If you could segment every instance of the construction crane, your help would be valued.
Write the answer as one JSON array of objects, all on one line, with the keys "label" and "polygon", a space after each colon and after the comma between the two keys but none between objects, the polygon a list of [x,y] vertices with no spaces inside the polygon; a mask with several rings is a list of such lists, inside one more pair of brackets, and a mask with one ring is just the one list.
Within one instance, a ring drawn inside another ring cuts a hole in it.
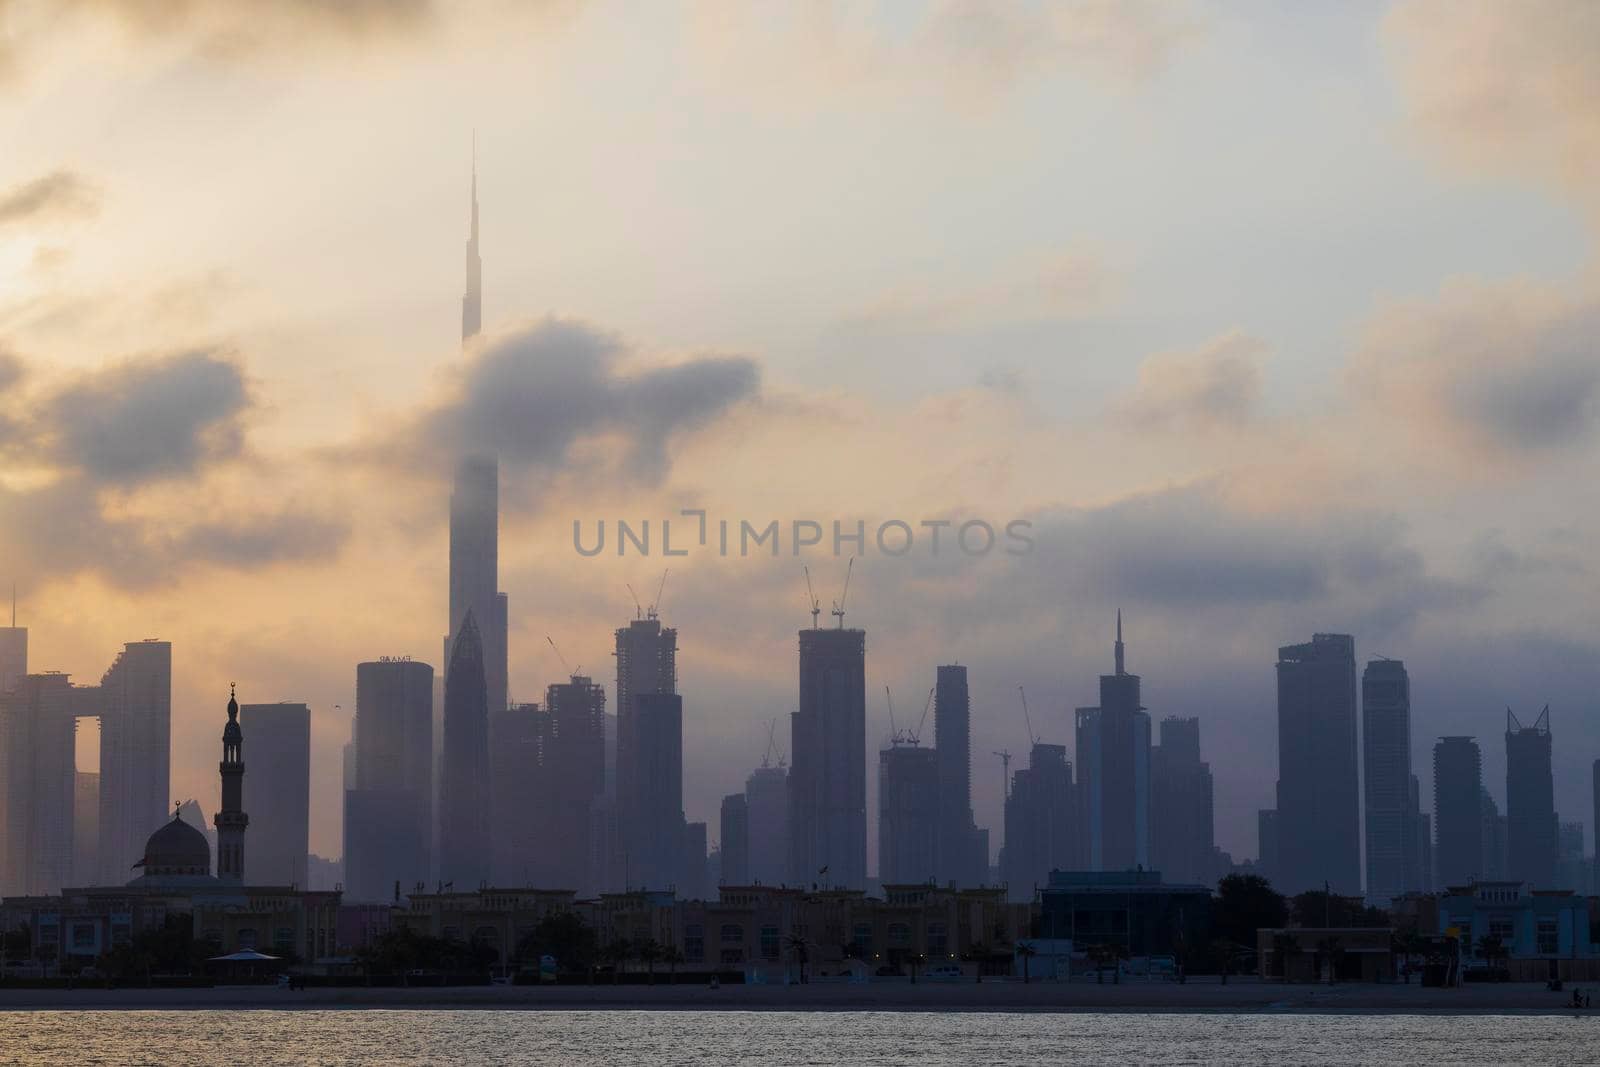
[{"label": "construction crane", "polygon": [[1031,725],[1031,717],[1028,707],[1024,687],[1020,684],[1018,688],[1026,724],[1031,745],[1040,743],[1041,738],[1034,734]]},{"label": "construction crane", "polygon": [[838,628],[842,630],[844,621],[845,613],[844,607],[851,575],[853,571],[853,555],[847,565],[847,574],[839,600],[834,602],[831,615],[838,619]]},{"label": "construction crane", "polygon": [[547,641],[569,676],[574,678],[579,676],[581,672],[581,664],[575,669],[569,668],[567,662],[561,653],[550,635],[547,634]]},{"label": "construction crane", "polygon": [[992,754],[1001,758],[1003,767],[1003,795],[1006,800],[1009,800],[1010,794],[1010,782],[1009,765],[1013,755],[1007,750],[992,751]]},{"label": "construction crane", "polygon": [[892,699],[892,695],[888,686],[886,684],[885,691],[891,728],[890,745],[897,747],[905,742],[905,737],[898,729],[895,722]]},{"label": "construction crane", "polygon": [[628,591],[635,602],[636,608],[636,618],[643,618],[644,614],[644,609],[638,597],[631,584],[625,583],[625,587]]},{"label": "construction crane", "polygon": [[[761,762],[761,769],[767,769],[773,766],[772,759],[776,747],[775,733],[777,718],[769,719],[768,744]],[[776,766],[781,769],[785,766],[785,758],[780,752],[777,759]]]},{"label": "construction crane", "polygon": [[659,609],[665,584],[670,570],[666,569],[658,586],[658,590],[654,601],[648,610],[646,617],[653,620],[659,618]]},{"label": "construction crane", "polygon": [[931,708],[933,701],[936,687],[930,687],[925,706],[916,731],[909,736],[910,743],[914,746],[920,744],[920,736],[925,724],[928,713]]},{"label": "construction crane", "polygon": [[810,612],[813,622],[813,629],[819,629],[820,601],[814,594],[808,566],[803,566],[806,581],[808,598],[810,605]]}]

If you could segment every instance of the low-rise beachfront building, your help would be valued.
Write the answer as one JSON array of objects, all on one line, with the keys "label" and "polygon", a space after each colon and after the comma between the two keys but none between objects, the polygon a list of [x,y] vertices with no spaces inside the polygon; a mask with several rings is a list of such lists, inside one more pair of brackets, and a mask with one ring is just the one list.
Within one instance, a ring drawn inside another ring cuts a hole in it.
[{"label": "low-rise beachfront building", "polygon": [[1489,961],[1490,954],[1504,960],[1557,959],[1592,959],[1600,956],[1591,938],[1589,901],[1569,890],[1537,890],[1519,881],[1478,881],[1466,886],[1448,888],[1439,898],[1437,933],[1459,938],[1465,958]]},{"label": "low-rise beachfront building", "polygon": [[1263,980],[1368,982],[1392,981],[1398,977],[1401,956],[1397,949],[1394,930],[1388,927],[1308,927],[1262,928],[1257,931],[1257,973]]},{"label": "low-rise beachfront building", "polygon": [[1204,951],[1208,945],[1212,894],[1206,885],[1163,882],[1160,871],[1141,870],[1117,871],[1052,871],[1041,895],[1039,937],[1070,940],[1079,954],[1098,949],[1126,959],[1171,956],[1180,961],[1195,953]]}]

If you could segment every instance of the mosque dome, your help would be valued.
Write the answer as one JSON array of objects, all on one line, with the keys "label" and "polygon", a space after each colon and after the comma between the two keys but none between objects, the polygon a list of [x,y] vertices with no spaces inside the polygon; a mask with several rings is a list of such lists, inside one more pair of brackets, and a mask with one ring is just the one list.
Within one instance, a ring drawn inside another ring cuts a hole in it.
[{"label": "mosque dome", "polygon": [[147,841],[142,862],[144,877],[185,876],[193,875],[206,876],[210,874],[211,856],[209,843],[203,832],[188,823],[175,813],[173,819],[154,832]]}]

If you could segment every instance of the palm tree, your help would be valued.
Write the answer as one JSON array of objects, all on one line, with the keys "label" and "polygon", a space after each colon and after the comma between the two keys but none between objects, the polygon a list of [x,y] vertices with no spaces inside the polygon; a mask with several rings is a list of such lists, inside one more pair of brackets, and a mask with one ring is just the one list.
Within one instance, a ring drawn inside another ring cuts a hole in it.
[{"label": "palm tree", "polygon": [[785,946],[794,957],[799,967],[799,979],[801,984],[805,984],[807,980],[807,965],[809,958],[810,942],[797,926],[784,938]]},{"label": "palm tree", "polygon": [[676,967],[687,960],[682,950],[674,944],[668,944],[662,951],[661,955],[662,961],[668,965],[671,983],[675,984]]},{"label": "palm tree", "polygon": [[1019,941],[1014,948],[1016,956],[1022,960],[1024,972],[1024,984],[1030,984],[1030,960],[1037,954],[1037,950],[1032,944],[1025,941]]},{"label": "palm tree", "polygon": [[1488,934],[1479,939],[1477,946],[1477,954],[1492,966],[1496,961],[1508,957],[1509,954],[1502,939],[1498,936],[1493,934]]},{"label": "palm tree", "polygon": [[647,937],[638,940],[634,946],[635,957],[645,964],[647,968],[648,984],[654,985],[654,964],[661,958],[663,950],[659,942],[652,938]]}]

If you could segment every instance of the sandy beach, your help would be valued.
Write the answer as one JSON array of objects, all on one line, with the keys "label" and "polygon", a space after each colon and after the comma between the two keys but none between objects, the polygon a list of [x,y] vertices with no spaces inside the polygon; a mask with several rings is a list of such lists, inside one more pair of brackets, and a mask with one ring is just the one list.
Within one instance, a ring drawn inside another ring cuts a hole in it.
[{"label": "sandy beach", "polygon": [[1180,1013],[1515,1014],[1590,1014],[1568,1006],[1570,992],[1552,993],[1541,983],[1469,986],[1461,989],[1436,989],[1410,985],[1323,985],[1233,982],[1225,986],[1212,980],[1179,985],[1171,982],[1120,984],[1017,982],[889,984],[726,985],[717,990],[702,985],[486,986],[417,989],[349,987],[291,991],[267,986],[223,986],[206,989],[0,989],[0,1010],[305,1009],[709,1010],[1164,1012]]}]

